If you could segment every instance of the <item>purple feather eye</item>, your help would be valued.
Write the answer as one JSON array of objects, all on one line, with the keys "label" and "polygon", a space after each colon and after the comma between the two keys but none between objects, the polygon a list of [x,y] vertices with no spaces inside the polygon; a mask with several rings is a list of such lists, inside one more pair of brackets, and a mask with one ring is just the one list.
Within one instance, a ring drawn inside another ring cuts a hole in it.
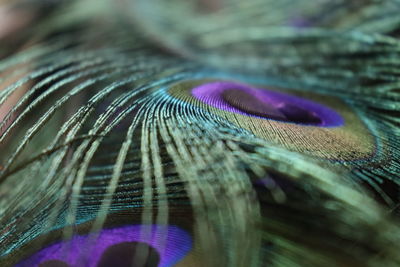
[{"label": "purple feather eye", "polygon": [[150,226],[137,225],[133,226],[127,226],[111,229],[103,229],[95,240],[92,235],[78,236],[74,236],[70,241],[56,243],[40,251],[24,261],[15,266],[20,267],[100,267],[117,266],[126,267],[135,266],[136,263],[140,263],[140,266],[155,267],[168,267],[174,265],[188,254],[192,248],[192,240],[188,233],[174,226]]},{"label": "purple feather eye", "polygon": [[[153,248],[149,246],[144,243],[130,242],[124,242],[108,247],[107,249],[103,254],[97,266],[98,267],[107,267],[112,266],[127,267],[131,267],[136,265],[140,266],[149,267],[156,267],[159,265],[160,257],[157,251]],[[144,253],[139,254],[139,251]]]},{"label": "purple feather eye", "polygon": [[343,118],[333,110],[327,107],[309,100],[283,93],[262,89],[255,88],[241,84],[232,82],[211,82],[195,87],[192,91],[193,96],[204,103],[219,109],[243,115],[279,121],[283,122],[322,127],[335,127],[342,126],[344,122]]}]

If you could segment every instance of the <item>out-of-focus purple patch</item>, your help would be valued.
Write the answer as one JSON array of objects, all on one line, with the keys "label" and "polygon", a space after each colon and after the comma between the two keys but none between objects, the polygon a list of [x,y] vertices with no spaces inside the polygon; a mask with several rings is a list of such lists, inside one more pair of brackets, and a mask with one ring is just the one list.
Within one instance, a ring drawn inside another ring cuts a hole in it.
[{"label": "out-of-focus purple patch", "polygon": [[43,249],[22,262],[16,265],[16,267],[35,267],[43,265],[54,264],[54,266],[71,267],[97,267],[108,257],[107,253],[124,244],[123,250],[133,242],[144,243],[157,252],[159,267],[167,267],[172,266],[185,257],[192,250],[192,239],[187,232],[177,227],[173,226],[141,225],[136,225],[132,226],[126,226],[110,229],[103,229],[95,240],[92,235],[77,235],[68,241],[55,243]]},{"label": "out-of-focus purple patch", "polygon": [[240,83],[220,81],[203,84],[192,89],[191,94],[199,100],[209,105],[222,110],[252,117],[254,117],[304,125],[324,127],[338,127],[344,125],[344,120],[337,112],[323,105],[295,96],[287,94],[264,89],[255,88]]},{"label": "out-of-focus purple patch", "polygon": [[289,26],[300,29],[309,28],[313,26],[313,24],[310,19],[305,18],[305,17],[298,16],[293,18],[289,21]]}]

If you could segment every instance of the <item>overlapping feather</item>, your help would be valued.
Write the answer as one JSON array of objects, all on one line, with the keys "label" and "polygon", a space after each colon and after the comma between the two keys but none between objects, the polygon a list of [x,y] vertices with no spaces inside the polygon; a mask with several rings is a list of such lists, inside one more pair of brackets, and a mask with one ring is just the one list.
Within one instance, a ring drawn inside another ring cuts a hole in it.
[{"label": "overlapping feather", "polygon": [[[74,8],[60,6],[60,12],[46,18],[43,24],[34,25],[19,50],[10,54],[8,47],[2,47],[0,106],[12,105],[0,125],[0,224],[0,262],[5,266],[12,266],[55,241],[65,240],[82,233],[99,233],[100,229],[129,224],[178,225],[190,233],[193,239],[192,255],[178,264],[185,266],[397,266],[400,261],[398,254],[399,230],[396,214],[399,173],[399,106],[398,73],[399,43],[395,32],[398,27],[398,19],[393,10],[398,7],[397,1],[366,1],[361,4],[338,1],[331,18],[326,13],[334,4],[322,0],[320,6],[311,1],[300,1],[293,7],[293,1],[249,1],[232,1],[232,5],[204,14],[183,1],[136,1],[119,3],[129,15],[120,17],[120,9],[110,10],[114,3],[103,2],[106,8],[90,9],[95,3],[84,1]],[[375,152],[372,157],[345,161],[332,161],[285,149],[222,117],[172,96],[168,89],[187,80],[217,79],[284,88],[289,91],[311,92],[342,99],[362,121],[375,141]],[[309,24],[300,28],[290,18],[297,15]]]}]

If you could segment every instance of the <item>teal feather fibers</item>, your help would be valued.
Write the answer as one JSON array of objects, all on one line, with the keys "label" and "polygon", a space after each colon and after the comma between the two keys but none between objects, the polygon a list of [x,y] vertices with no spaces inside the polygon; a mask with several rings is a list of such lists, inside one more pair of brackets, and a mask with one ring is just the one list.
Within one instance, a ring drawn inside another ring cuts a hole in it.
[{"label": "teal feather fibers", "polygon": [[[193,257],[182,264],[192,266],[396,266],[400,264],[399,248],[400,232],[397,210],[400,166],[400,112],[399,70],[400,54],[398,1],[320,1],[319,5],[312,1],[226,1],[221,9],[201,11],[196,1],[148,1],[88,1],[53,7],[53,13],[32,22],[21,35],[21,45],[13,48],[6,40],[0,44],[0,106],[8,105],[15,94],[19,96],[0,123],[0,266],[12,266],[55,241],[71,239],[75,234],[98,233],[101,229],[128,224],[178,225],[189,231],[194,241]],[[318,93],[328,99],[340,98],[357,116],[373,139],[375,147],[373,156],[351,160],[329,160],[289,149],[259,136],[242,125],[235,124],[222,115],[171,94],[170,89],[186,81],[233,80],[248,84],[262,84],[304,94]],[[296,16],[304,22],[301,27],[289,19]]]}]

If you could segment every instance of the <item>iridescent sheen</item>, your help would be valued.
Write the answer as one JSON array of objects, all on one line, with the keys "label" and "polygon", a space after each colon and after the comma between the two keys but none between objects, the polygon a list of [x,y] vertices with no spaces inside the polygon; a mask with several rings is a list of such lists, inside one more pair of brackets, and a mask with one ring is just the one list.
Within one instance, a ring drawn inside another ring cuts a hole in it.
[{"label": "iridescent sheen", "polygon": [[232,82],[218,81],[203,84],[192,89],[192,95],[203,102],[216,108],[235,113],[250,116],[276,120],[278,121],[287,122],[324,127],[338,127],[344,124],[343,118],[335,111],[327,107],[309,100],[283,93],[271,91],[266,89],[261,89],[252,87],[239,83]]},{"label": "iridescent sheen", "polygon": [[51,245],[43,249],[24,261],[16,265],[16,267],[34,267],[39,266],[43,263],[48,264],[52,263],[61,266],[66,265],[75,266],[98,267],[101,262],[104,253],[110,248],[121,243],[132,242],[138,242],[145,243],[158,252],[159,256],[159,267],[167,267],[172,266],[185,257],[192,250],[192,239],[188,233],[181,229],[175,226],[137,225],[132,226],[126,226],[110,229],[103,229],[96,239],[93,235],[77,235],[67,242],[59,242]]},{"label": "iridescent sheen", "polygon": [[168,89],[168,94],[177,99],[181,100],[182,105],[190,105],[196,113],[198,107],[208,114],[207,119],[213,120],[210,114],[216,115],[223,120],[230,123],[239,130],[246,130],[258,137],[293,151],[307,154],[321,158],[344,161],[360,160],[373,158],[377,150],[377,146],[371,132],[363,122],[343,100],[332,96],[328,97],[312,92],[302,92],[269,86],[264,86],[248,84],[231,80],[202,79],[180,82]]}]

